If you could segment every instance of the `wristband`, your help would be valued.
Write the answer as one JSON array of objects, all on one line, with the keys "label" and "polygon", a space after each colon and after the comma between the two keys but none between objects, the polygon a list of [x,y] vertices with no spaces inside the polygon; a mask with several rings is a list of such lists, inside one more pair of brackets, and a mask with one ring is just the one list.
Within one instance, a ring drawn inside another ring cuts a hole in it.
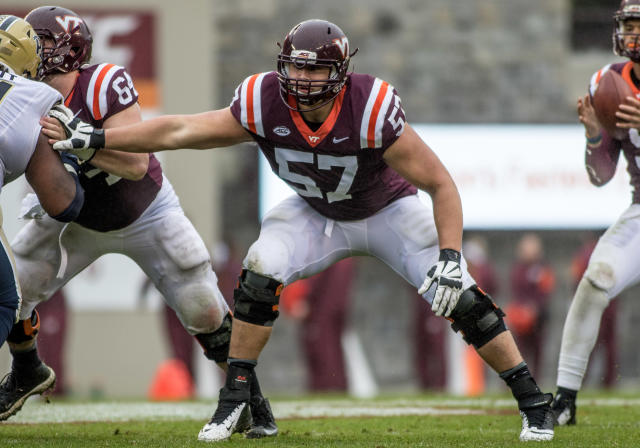
[{"label": "wristband", "polygon": [[461,260],[461,254],[458,250],[450,249],[446,248],[448,249],[442,249],[440,250],[439,261],[451,261],[455,262],[459,264]]},{"label": "wristband", "polygon": [[97,150],[101,149],[105,147],[105,138],[104,129],[96,129],[94,128],[91,134],[89,142],[89,146],[94,149]]},{"label": "wristband", "polygon": [[591,137],[593,138],[586,137],[587,144],[592,145],[594,145],[598,143],[602,140],[602,134],[600,133],[595,137]]}]

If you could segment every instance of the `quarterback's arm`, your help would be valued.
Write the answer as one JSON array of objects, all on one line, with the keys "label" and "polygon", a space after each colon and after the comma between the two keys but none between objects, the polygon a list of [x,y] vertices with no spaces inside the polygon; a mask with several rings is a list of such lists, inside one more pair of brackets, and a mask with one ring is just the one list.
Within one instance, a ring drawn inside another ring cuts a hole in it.
[{"label": "quarterback's arm", "polygon": [[590,95],[586,95],[577,99],[577,108],[578,118],[585,128],[586,145],[585,156],[585,166],[591,183],[597,186],[601,186],[607,183],[614,176],[620,152],[620,142],[611,138],[603,128],[597,118]]},{"label": "quarterback's arm", "polygon": [[46,136],[40,134],[33,154],[25,171],[25,177],[33,189],[45,211],[53,218],[63,216],[60,220],[67,221],[73,220],[78,214],[83,204],[84,192],[77,180],[67,170],[63,164],[58,153],[54,151],[48,143]]},{"label": "quarterback's arm", "polygon": [[105,147],[128,152],[152,152],[184,148],[203,149],[228,146],[250,140],[250,135],[238,122],[228,108],[191,115],[168,115],[158,117],[128,126],[113,128],[105,130]]},{"label": "quarterback's arm", "polygon": [[441,249],[453,249],[457,251],[461,251],[463,222],[461,200],[456,186],[447,170],[432,150],[425,144],[412,127],[407,124],[402,135],[384,152],[384,158],[387,164],[412,184],[428,193],[431,197],[433,203],[434,217]]},{"label": "quarterback's arm", "polygon": [[591,183],[596,186],[602,186],[611,180],[615,173],[620,153],[620,142],[611,138],[603,131],[601,140],[595,146],[587,142],[585,153],[585,166]]}]

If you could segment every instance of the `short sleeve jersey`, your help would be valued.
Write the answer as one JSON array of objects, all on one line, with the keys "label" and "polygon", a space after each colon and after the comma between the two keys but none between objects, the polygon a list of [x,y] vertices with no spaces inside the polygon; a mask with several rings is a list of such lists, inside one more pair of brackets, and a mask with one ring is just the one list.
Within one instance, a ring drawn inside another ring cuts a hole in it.
[{"label": "short sleeve jersey", "polygon": [[289,109],[281,99],[279,83],[275,71],[250,76],[238,87],[231,104],[231,112],[257,143],[275,173],[290,186],[320,214],[333,220],[355,220],[367,218],[397,199],[418,192],[415,188],[386,164],[383,158],[384,151],[395,142],[404,130],[405,117],[400,98],[394,88],[383,80],[364,74],[350,74],[345,85],[335,100],[329,116],[316,131],[310,129],[299,112]]},{"label": "short sleeve jersey", "polygon": [[[640,203],[640,134],[636,128],[628,130],[629,131],[622,140],[616,140],[609,138],[604,139],[603,143],[598,150],[609,152],[611,160],[617,161],[618,155],[621,149],[627,162],[627,170],[630,176],[630,183],[632,187],[632,203]],[[606,71],[611,70],[618,72],[631,88],[634,96],[640,100],[640,90],[634,83],[631,76],[631,71],[634,64],[630,61],[606,65],[591,76],[589,91],[593,97],[600,80]],[[597,171],[598,167],[592,167]]]},{"label": "short sleeve jersey", "polygon": [[24,173],[29,162],[34,152],[41,128],[39,121],[50,109],[55,103],[62,100],[61,95],[55,90],[45,84],[37,82],[0,70],[0,165],[0,187],[14,180]]},{"label": "short sleeve jersey", "polygon": [[[80,181],[85,191],[85,203],[76,222],[88,228],[102,232],[120,229],[133,223],[147,208],[157,195],[162,185],[162,170],[158,160],[150,154],[149,166],[146,174],[141,180],[133,181],[110,174],[99,169],[88,163],[83,166]],[[73,90],[65,100],[65,104],[81,119],[97,127],[101,127],[106,119],[134,105],[138,101],[138,96],[130,76],[123,67],[111,64],[98,64],[81,68]]]}]

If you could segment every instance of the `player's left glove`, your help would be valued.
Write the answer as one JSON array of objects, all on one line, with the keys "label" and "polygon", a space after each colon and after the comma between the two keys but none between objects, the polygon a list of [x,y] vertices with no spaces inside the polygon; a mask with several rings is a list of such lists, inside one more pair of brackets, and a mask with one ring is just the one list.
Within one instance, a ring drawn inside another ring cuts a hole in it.
[{"label": "player's left glove", "polygon": [[71,153],[84,162],[88,161],[94,156],[96,151],[104,147],[105,143],[104,130],[100,129],[96,129],[91,125],[79,119],[70,109],[63,105],[57,104],[49,111],[48,115],[58,120],[61,124],[65,132],[67,139],[54,143],[53,148],[58,151]]},{"label": "player's left glove", "polygon": [[440,252],[439,260],[428,272],[425,280],[418,293],[422,295],[426,292],[435,284],[436,288],[435,294],[432,303],[432,311],[438,316],[443,316],[448,317],[456,306],[462,292],[462,271],[460,266],[461,256],[460,252],[452,249],[442,249]]}]

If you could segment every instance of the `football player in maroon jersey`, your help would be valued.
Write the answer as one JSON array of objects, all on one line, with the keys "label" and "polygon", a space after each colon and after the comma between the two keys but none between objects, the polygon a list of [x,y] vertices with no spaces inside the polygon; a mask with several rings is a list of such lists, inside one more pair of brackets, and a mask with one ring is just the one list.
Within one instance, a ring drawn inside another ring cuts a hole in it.
[{"label": "football player in maroon jersey", "polygon": [[[600,237],[574,295],[564,325],[558,366],[557,391],[552,407],[556,425],[576,424],[576,396],[582,385],[590,355],[596,342],[603,313],[612,299],[624,290],[640,281],[640,273],[636,256],[640,250],[640,234],[637,230],[640,222],[640,0],[623,0],[614,16],[613,42],[615,54],[630,60],[606,65],[592,76],[588,95],[578,99],[577,108],[579,119],[585,128],[586,142],[586,169],[591,183],[597,186],[605,185],[614,176],[620,154],[625,158],[632,188],[632,203],[612,226]],[[608,134],[598,121],[592,103],[592,97],[603,74],[609,70],[617,71],[631,88],[634,97],[628,97],[616,114],[619,119],[617,125],[624,133],[615,137]]]},{"label": "football player in maroon jersey", "polygon": [[[203,348],[205,355],[226,370],[231,326],[231,315],[217,284],[217,278],[211,267],[209,251],[182,209],[177,196],[154,156],[106,150],[98,152],[87,151],[79,156],[81,163],[80,181],[86,193],[84,206],[73,223],[62,225],[47,216],[31,220],[18,234],[12,244],[24,297],[20,318],[8,340],[13,360],[11,374],[0,386],[0,421],[18,412],[29,395],[43,392],[42,383],[52,383],[53,371],[44,368],[37,352],[35,334],[25,335],[23,330],[37,304],[45,300],[95,260],[106,253],[120,253],[133,259],[149,277],[190,334],[194,335]],[[31,11],[25,18],[33,27],[43,42],[43,59],[39,74],[41,79],[61,93],[65,104],[78,116],[94,125],[109,128],[139,122],[141,118],[138,96],[130,76],[123,67],[106,63],[88,65],[92,47],[92,36],[84,20],[70,9],[44,5]],[[237,431],[248,429],[248,409]],[[256,413],[269,413],[263,398]],[[261,399],[257,378],[253,377],[252,388]]]},{"label": "football player in maroon jersey", "polygon": [[[348,72],[350,58],[355,54],[340,27],[323,20],[309,20],[294,26],[285,38],[278,57],[277,70],[249,76],[239,85],[229,108],[192,115],[163,116],[129,127],[101,130],[80,121],[62,107],[51,113],[63,123],[69,139],[55,144],[54,148],[80,154],[90,148],[106,147],[140,153],[179,148],[214,148],[255,140],[276,174],[298,193],[275,206],[265,215],[258,240],[249,249],[234,297],[235,303],[228,378],[211,421],[200,431],[199,440],[212,441],[227,439],[240,414],[252,399],[248,382],[278,314],[278,301],[283,285],[313,275],[341,259],[364,254],[379,258],[419,290],[436,315],[447,317],[492,368],[497,371],[511,389],[522,414],[521,440],[552,440],[553,426],[550,410],[552,395],[540,392],[503,321],[503,312],[476,286],[461,255],[462,225],[461,201],[454,182],[438,158],[406,122],[399,95],[390,84],[374,76]],[[56,122],[44,120],[47,135],[58,138],[62,133]],[[430,193],[433,209],[418,200],[417,187]]]}]

